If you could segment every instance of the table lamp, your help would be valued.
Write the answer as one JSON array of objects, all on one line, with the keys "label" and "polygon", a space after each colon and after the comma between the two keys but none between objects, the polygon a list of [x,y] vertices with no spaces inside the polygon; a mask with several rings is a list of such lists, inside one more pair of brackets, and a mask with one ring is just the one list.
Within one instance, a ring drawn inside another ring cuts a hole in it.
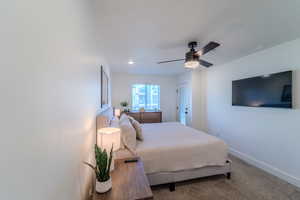
[{"label": "table lamp", "polygon": [[[113,152],[114,152],[120,149],[120,139],[121,141],[120,135],[121,131],[119,128],[107,127],[106,128],[102,128],[98,130],[97,144],[100,145],[101,149],[104,150],[104,148],[109,155],[109,153],[113,145]],[[114,168],[114,154],[113,157],[111,165],[111,172]]]}]

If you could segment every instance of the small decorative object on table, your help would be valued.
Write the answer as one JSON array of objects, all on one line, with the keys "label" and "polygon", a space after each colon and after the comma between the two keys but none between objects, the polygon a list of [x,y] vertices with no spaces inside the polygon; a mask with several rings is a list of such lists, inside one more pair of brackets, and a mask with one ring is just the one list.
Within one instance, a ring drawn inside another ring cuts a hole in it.
[{"label": "small decorative object on table", "polygon": [[139,112],[145,112],[144,106],[143,108],[142,106],[139,110]]},{"label": "small decorative object on table", "polygon": [[120,104],[123,108],[124,113],[125,112],[129,112],[129,109],[127,108],[129,104],[127,101],[123,101],[121,102],[120,103]]},{"label": "small decorative object on table", "polygon": [[104,193],[108,191],[112,188],[112,183],[110,175],[110,168],[112,160],[113,147],[111,148],[109,156],[107,153],[105,148],[103,151],[96,145],[95,146],[95,154],[96,166],[93,166],[92,164],[85,162],[84,163],[93,169],[95,173],[96,177],[96,186],[95,188],[97,193]]}]

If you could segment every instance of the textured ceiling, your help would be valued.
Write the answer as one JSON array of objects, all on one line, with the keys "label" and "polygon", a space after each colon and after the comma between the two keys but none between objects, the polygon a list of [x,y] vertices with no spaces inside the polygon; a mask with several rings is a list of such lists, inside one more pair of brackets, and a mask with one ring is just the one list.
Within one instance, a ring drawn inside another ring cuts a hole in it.
[{"label": "textured ceiling", "polygon": [[[192,40],[196,40],[199,44],[199,48],[203,46],[208,42],[212,40],[221,43],[220,47],[201,58],[218,65],[219,65],[267,48],[277,45],[283,42],[292,40],[300,37],[300,0],[253,0],[249,1],[243,0],[186,0],[182,1],[168,0],[102,0],[97,3],[97,11],[99,38],[103,53],[114,72],[122,72],[152,74],[176,74],[184,72],[183,62],[174,63],[159,65],[155,62],[162,60],[184,58],[184,54],[188,51],[187,43]],[[130,59],[134,61],[135,65],[127,65]]]}]

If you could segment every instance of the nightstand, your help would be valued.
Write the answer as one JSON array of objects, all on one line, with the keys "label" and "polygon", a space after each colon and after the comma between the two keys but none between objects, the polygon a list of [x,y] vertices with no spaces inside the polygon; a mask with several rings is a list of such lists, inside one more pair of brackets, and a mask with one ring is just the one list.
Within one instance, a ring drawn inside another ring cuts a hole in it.
[{"label": "nightstand", "polygon": [[148,200],[153,199],[153,195],[146,175],[144,170],[143,163],[139,157],[137,162],[125,163],[124,161],[127,159],[119,159],[115,160],[115,168],[111,174],[112,182],[112,189],[106,193],[102,194],[95,193],[94,191],[93,200]]}]

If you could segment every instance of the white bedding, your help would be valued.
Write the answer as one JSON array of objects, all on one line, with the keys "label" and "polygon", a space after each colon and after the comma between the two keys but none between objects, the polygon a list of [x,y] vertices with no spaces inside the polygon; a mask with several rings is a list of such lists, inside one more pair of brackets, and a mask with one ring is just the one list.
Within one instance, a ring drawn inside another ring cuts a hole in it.
[{"label": "white bedding", "polygon": [[142,158],[144,164],[145,172],[148,174],[160,172],[169,172],[176,171],[199,168],[207,166],[223,166],[226,162],[228,154],[228,147],[223,141],[215,137],[194,129],[184,126],[177,122],[166,122],[168,123],[145,124],[142,125],[144,140],[143,142],[138,142],[136,150],[137,154]]}]

